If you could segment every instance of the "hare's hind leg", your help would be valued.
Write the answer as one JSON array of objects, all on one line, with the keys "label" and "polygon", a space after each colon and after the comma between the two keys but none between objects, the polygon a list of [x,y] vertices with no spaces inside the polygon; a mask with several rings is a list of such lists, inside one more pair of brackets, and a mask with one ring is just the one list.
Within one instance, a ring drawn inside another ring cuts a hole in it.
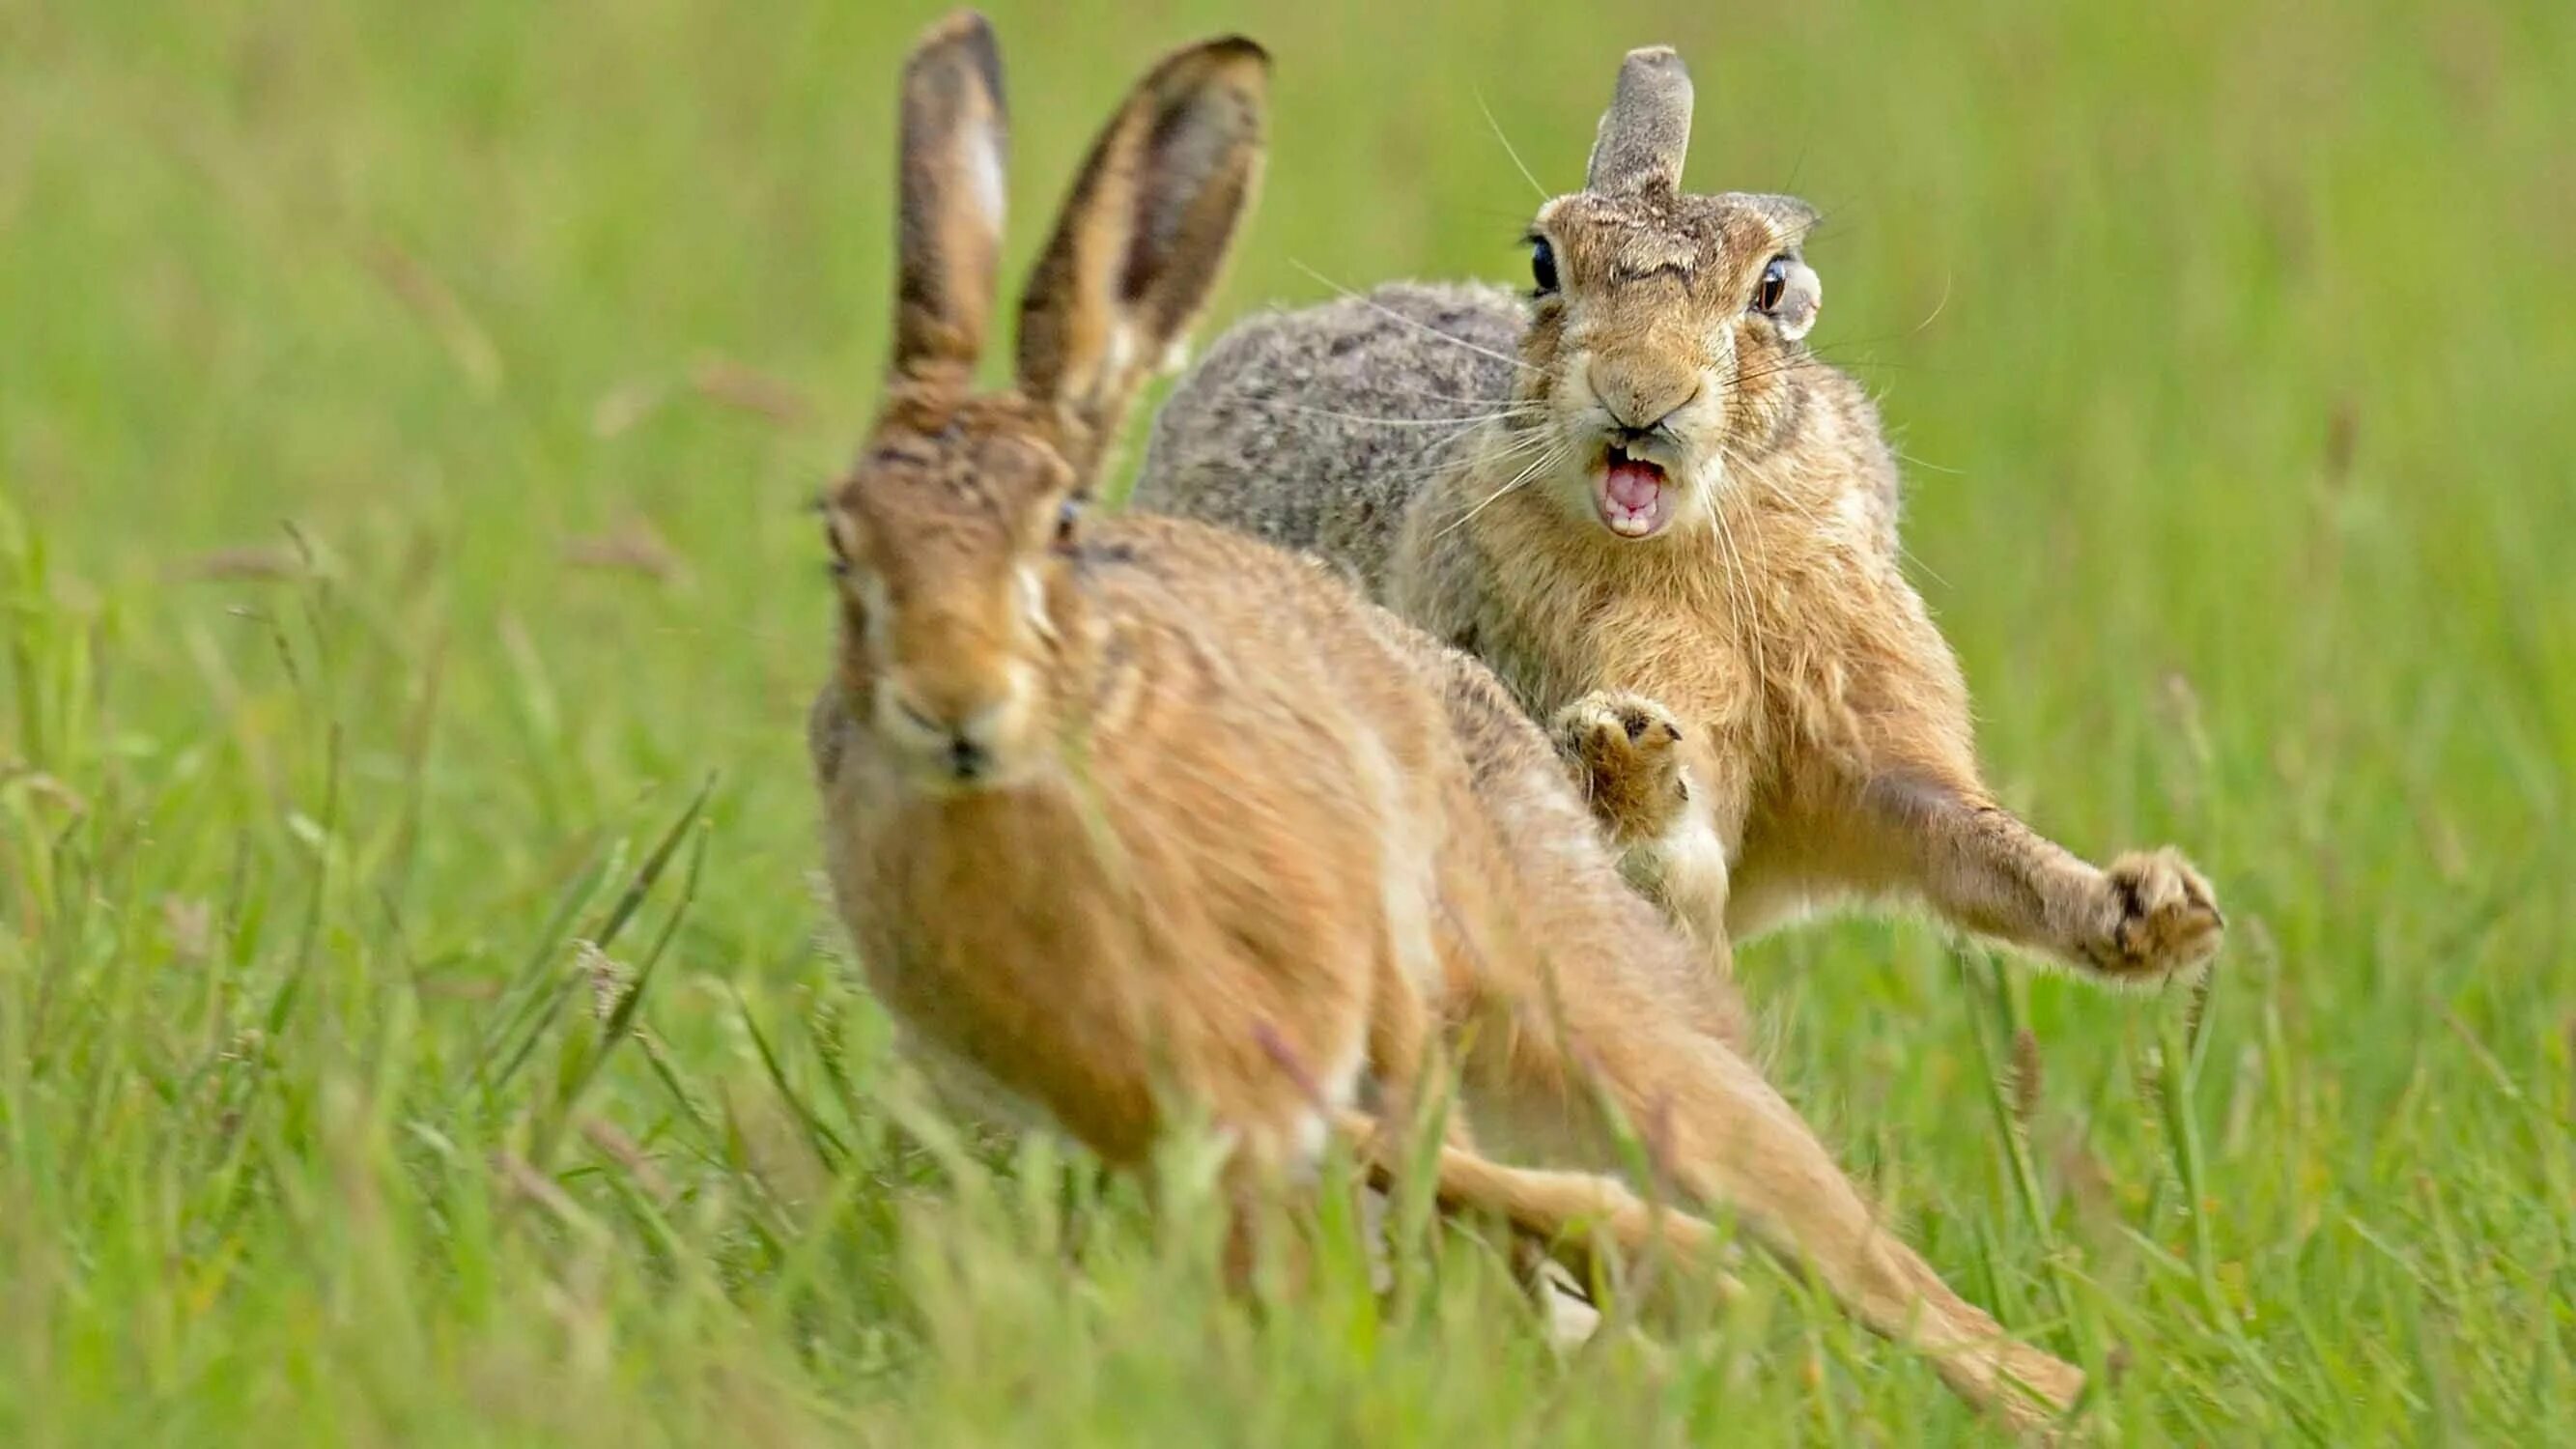
[{"label": "hare's hind leg", "polygon": [[[1712,1273],[1721,1293],[1734,1293],[1740,1285],[1720,1267],[1718,1238],[1704,1220],[1644,1202],[1620,1180],[1602,1174],[1517,1168],[1481,1155],[1463,1133],[1452,1133],[1430,1160],[1435,1204],[1443,1214],[1476,1213],[1496,1219],[1511,1231],[1514,1264],[1548,1321],[1551,1340],[1562,1349],[1588,1341],[1602,1321],[1597,1308],[1576,1292],[1576,1285],[1601,1281],[1597,1250],[1607,1247],[1632,1256],[1658,1250]],[[1374,1192],[1391,1194],[1409,1159],[1401,1141],[1366,1113],[1344,1112],[1339,1121]]]},{"label": "hare's hind leg", "polygon": [[1886,1228],[1805,1123],[1751,1065],[1718,1041],[1667,1037],[1661,1042],[1637,1041],[1627,1055],[1664,1057],[1603,1071],[1622,1109],[1648,1136],[1649,1150],[1685,1189],[1713,1206],[1731,1208],[1767,1247],[1810,1269],[1873,1331],[1920,1348],[1955,1392],[2022,1425],[2038,1424],[2070,1404],[2083,1385],[2081,1372],[2050,1355],[2011,1341],[1992,1317],[1959,1297],[1925,1261]]},{"label": "hare's hind leg", "polygon": [[1930,1266],[1885,1227],[1804,1122],[1748,1062],[1715,1038],[1642,1020],[1596,993],[1565,992],[1567,1060],[1562,1088],[1579,1093],[1588,1071],[1642,1138],[1651,1160],[1689,1197],[1734,1214],[1764,1247],[1813,1273],[1867,1328],[1925,1352],[1944,1381],[1962,1397],[2023,1427],[2043,1425],[2072,1402],[2084,1382],[2079,1370],[2043,1352],[2011,1341],[1992,1317],[1957,1296]]},{"label": "hare's hind leg", "polygon": [[[1436,1201],[1444,1212],[1487,1212],[1530,1239],[1546,1245],[1553,1258],[1580,1274],[1589,1275],[1595,1266],[1589,1248],[1596,1239],[1629,1253],[1661,1249],[1693,1262],[1715,1262],[1718,1237],[1703,1219],[1647,1204],[1619,1179],[1589,1172],[1517,1168],[1480,1155],[1471,1145],[1448,1143],[1433,1156]],[[1377,1122],[1361,1113],[1343,1113],[1339,1125],[1353,1141],[1374,1185],[1390,1189],[1403,1157],[1401,1149],[1386,1141]]]}]

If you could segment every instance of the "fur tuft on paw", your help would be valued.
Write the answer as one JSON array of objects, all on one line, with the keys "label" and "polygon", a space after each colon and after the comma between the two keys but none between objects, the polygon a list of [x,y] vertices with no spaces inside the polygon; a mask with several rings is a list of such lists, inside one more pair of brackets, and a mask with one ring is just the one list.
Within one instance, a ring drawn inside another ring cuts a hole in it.
[{"label": "fur tuft on paw", "polygon": [[2146,986],[2195,972],[2215,956],[2223,940],[2225,923],[2209,884],[2176,849],[2123,855],[2103,873],[2107,898],[2102,929],[2084,952],[2094,968],[2107,977]]},{"label": "fur tuft on paw", "polygon": [[1556,713],[1551,732],[1594,813],[1614,843],[1625,844],[1658,838],[1679,818],[1691,795],[1678,747],[1684,738],[1680,725],[1661,704],[1642,695],[1603,690],[1583,697]]}]

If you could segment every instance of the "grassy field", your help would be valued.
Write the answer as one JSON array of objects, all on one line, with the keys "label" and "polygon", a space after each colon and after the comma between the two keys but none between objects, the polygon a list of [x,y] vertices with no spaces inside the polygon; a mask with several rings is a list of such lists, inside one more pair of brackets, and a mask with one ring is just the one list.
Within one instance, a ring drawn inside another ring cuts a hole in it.
[{"label": "grassy field", "polygon": [[[1955,1442],[1985,1435],[1917,1360],[1860,1335],[1783,1273],[1723,1313],[1684,1295],[1628,1336],[1560,1362],[1545,1351],[1490,1249],[1463,1235],[1409,1240],[1402,1292],[1380,1313],[1340,1241],[1313,1299],[1250,1315],[1213,1291],[1207,1214],[1149,1233],[1131,1188],[1095,1202],[1045,1149],[956,1140],[888,1088],[883,1027],[823,932],[799,724],[829,636],[819,545],[799,506],[859,435],[887,338],[891,74],[928,7],[830,0],[441,5],[0,0],[0,1443],[1127,1444]],[[1403,274],[1517,277],[1531,185],[1572,186],[1621,50],[1670,39],[1697,69],[1697,185],[1798,191],[1825,207],[1823,348],[1879,389],[1911,461],[1910,550],[1978,690],[1987,758],[2006,796],[2079,850],[2178,841],[2216,878],[2234,929],[2207,999],[2106,996],[1961,951],[1919,923],[1861,919],[1786,932],[1744,955],[1781,1081],[1949,1277],[2023,1333],[2119,1375],[2087,1413],[2119,1442],[2576,1442],[2576,278],[2576,6],[2055,6],[995,4],[1012,86],[1019,258],[1096,121],[1152,53],[1212,29],[1252,27],[1279,62],[1271,182],[1219,313]]]}]

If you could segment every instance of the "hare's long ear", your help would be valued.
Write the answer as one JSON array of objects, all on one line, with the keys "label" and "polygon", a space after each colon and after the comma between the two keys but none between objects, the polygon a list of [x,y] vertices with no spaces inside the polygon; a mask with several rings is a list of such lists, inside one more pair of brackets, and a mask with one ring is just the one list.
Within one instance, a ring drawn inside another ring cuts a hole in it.
[{"label": "hare's long ear", "polygon": [[1604,194],[1633,193],[1655,188],[1677,192],[1688,145],[1693,104],[1693,89],[1686,66],[1671,47],[1651,47],[1632,51],[1624,58],[1611,104],[1600,120],[1588,167],[1587,190]]},{"label": "hare's long ear", "polygon": [[1205,304],[1257,186],[1265,149],[1268,55],[1249,39],[1230,37],[1192,46],[1165,59],[1141,81],[1094,144],[1021,303],[1017,372],[1023,393],[1069,413],[1088,432],[1077,465],[1088,465],[1113,434],[1134,391],[1166,358]]},{"label": "hare's long ear", "polygon": [[1003,218],[1006,123],[998,50],[987,22],[973,11],[958,11],[928,29],[909,56],[902,79],[896,336],[893,363],[898,374],[964,382],[971,375],[987,331],[994,295]]}]

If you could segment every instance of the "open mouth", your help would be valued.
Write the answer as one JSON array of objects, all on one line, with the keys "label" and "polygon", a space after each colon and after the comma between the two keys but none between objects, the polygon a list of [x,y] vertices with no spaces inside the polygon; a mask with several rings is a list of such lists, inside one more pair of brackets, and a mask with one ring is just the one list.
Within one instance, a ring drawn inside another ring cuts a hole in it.
[{"label": "open mouth", "polygon": [[1674,489],[1662,465],[1632,456],[1615,445],[1608,450],[1603,471],[1595,481],[1595,505],[1604,524],[1614,533],[1625,538],[1645,538],[1662,530],[1672,520]]}]

